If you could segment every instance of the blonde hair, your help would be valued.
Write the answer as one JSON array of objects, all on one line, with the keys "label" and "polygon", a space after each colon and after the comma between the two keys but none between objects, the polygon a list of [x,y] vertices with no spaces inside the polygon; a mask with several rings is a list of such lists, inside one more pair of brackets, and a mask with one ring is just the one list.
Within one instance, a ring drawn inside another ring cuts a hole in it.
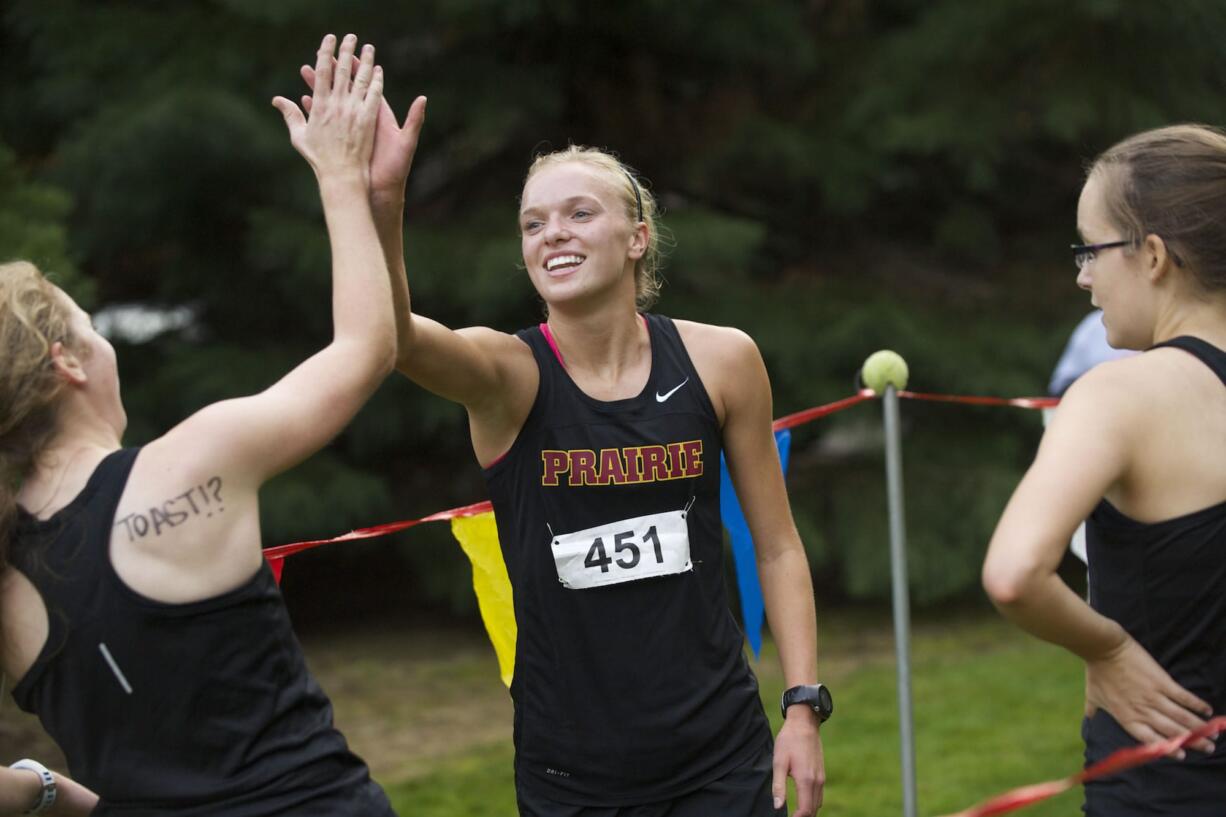
[{"label": "blonde hair", "polygon": [[0,265],[0,346],[4,351],[4,361],[0,368],[0,572],[7,566],[7,552],[16,514],[16,495],[22,482],[32,470],[37,458],[56,431],[57,399],[63,385],[51,364],[51,347],[57,341],[72,348],[76,340],[70,327],[71,313],[65,297],[31,262],[17,261]]},{"label": "blonde hair", "polygon": [[1138,246],[1149,234],[1161,237],[1177,266],[1185,268],[1206,291],[1226,290],[1226,177],[1226,132],[1200,124],[1183,124],[1146,131],[1130,137],[1109,148],[1093,162],[1087,175],[1100,181],[1109,217],[1126,233],[1125,238]]},{"label": "blonde hair", "polygon": [[648,244],[643,256],[636,261],[635,268],[636,307],[644,311],[650,308],[658,298],[662,282],[659,274],[662,262],[662,251],[665,241],[658,205],[655,198],[630,168],[610,153],[598,148],[572,145],[564,149],[537,156],[529,168],[524,181],[525,186],[540,170],[568,163],[580,163],[601,172],[617,193],[624,207],[627,219],[633,224],[643,221],[648,227]]}]

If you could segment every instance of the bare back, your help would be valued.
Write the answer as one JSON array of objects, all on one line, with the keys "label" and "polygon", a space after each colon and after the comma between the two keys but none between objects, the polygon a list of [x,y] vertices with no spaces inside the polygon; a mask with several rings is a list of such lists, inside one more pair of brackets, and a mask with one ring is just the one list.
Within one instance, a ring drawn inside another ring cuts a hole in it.
[{"label": "bare back", "polygon": [[1119,482],[1107,492],[1107,499],[1124,513],[1140,522],[1155,522],[1187,514],[1226,501],[1226,471],[1221,467],[1226,458],[1226,386],[1206,364],[1182,349],[1160,348],[1138,356],[1108,364],[1135,385],[1135,405],[1131,418],[1131,448],[1127,467]]}]

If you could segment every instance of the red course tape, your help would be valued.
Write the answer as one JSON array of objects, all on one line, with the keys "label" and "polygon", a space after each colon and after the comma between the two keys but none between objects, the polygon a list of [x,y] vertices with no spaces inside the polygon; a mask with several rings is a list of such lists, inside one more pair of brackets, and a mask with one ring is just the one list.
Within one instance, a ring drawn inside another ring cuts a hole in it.
[{"label": "red course tape", "polygon": [[[279,582],[284,558],[300,551],[326,544],[383,536],[427,522],[447,520],[457,517],[471,516],[493,510],[491,504],[486,501],[435,513],[419,519],[397,521],[354,530],[336,537],[292,543],[264,549],[264,554]],[[1059,398],[1009,398],[932,394],[898,391],[899,398],[978,405],[1012,406],[1035,409],[1053,407],[1059,403]],[[771,429],[775,431],[792,428],[841,411],[881,395],[870,389],[863,389],[856,394],[843,399],[797,412],[774,421]]]},{"label": "red course tape", "polygon": [[[1066,778],[1015,788],[971,808],[946,817],[993,817],[1011,812],[1052,797],[1082,783],[1151,762],[1204,737],[1211,738],[1226,730],[1226,716],[1214,718],[1198,729],[1170,739],[1120,750],[1081,772]],[[493,510],[490,501],[484,501],[439,512],[417,519],[397,521],[354,530],[336,537],[298,542],[265,549],[264,554],[279,582],[284,559],[289,555],[324,544],[378,537],[410,528],[423,523],[477,515]],[[1009,398],[919,393],[902,390],[897,393],[899,398],[926,401],[988,406],[1007,406],[1031,409],[1053,408],[1059,404],[1059,398]],[[849,397],[782,417],[773,423],[773,431],[789,429],[844,410],[880,396],[869,388]]]},{"label": "red course tape", "polygon": [[379,537],[413,527],[422,523],[447,520],[459,517],[468,517],[492,511],[492,505],[488,500],[439,512],[422,518],[382,524],[354,530],[342,535],[326,539],[303,541],[264,549],[263,553],[279,584],[285,558],[297,552],[330,543]]},{"label": "red course tape", "polygon": [[1017,788],[1001,794],[971,808],[946,817],[993,817],[1014,811],[1052,797],[1080,784],[1152,762],[1202,738],[1211,738],[1226,730],[1226,716],[1219,716],[1212,719],[1199,728],[1169,739],[1122,749],[1077,774],[1065,778]]}]

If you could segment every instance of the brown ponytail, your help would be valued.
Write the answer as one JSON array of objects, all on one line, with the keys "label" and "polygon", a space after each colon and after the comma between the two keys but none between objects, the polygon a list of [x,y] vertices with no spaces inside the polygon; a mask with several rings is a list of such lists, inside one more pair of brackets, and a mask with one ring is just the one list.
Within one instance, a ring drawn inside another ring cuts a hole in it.
[{"label": "brown ponytail", "polygon": [[1226,291],[1226,132],[1203,125],[1185,124],[1141,132],[1111,147],[1095,160],[1088,173],[1102,182],[1106,206],[1113,221],[1127,233],[1125,237],[1138,244],[1152,233],[1162,238],[1177,265],[1186,269],[1205,291]]}]

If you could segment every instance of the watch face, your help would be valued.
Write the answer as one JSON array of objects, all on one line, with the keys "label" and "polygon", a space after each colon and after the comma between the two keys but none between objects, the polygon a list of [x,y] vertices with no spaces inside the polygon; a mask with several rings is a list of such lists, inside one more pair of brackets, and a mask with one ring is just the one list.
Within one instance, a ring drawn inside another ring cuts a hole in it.
[{"label": "watch face", "polygon": [[825,685],[818,685],[817,706],[827,718],[833,711],[833,702],[831,694]]}]

